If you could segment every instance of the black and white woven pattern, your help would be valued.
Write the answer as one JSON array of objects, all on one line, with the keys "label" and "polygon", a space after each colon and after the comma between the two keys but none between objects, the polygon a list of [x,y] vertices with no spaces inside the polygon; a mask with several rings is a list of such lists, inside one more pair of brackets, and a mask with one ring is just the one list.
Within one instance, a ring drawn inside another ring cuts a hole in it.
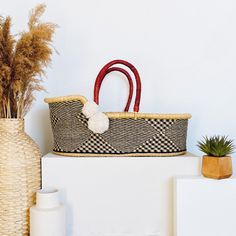
[{"label": "black and white woven pattern", "polygon": [[178,152],[179,150],[179,149],[168,137],[161,133],[159,133],[152,138],[147,141],[141,146],[136,149],[135,152],[142,153],[154,153],[158,151],[158,152],[163,153],[167,153]]},{"label": "black and white woven pattern", "polygon": [[174,124],[175,120],[169,119],[165,119],[159,120],[161,119],[157,120],[159,119],[145,119],[148,123],[149,124],[153,127],[159,132],[160,132],[164,131],[170,127]]},{"label": "black and white woven pattern", "polygon": [[87,128],[88,119],[81,113],[83,105],[80,101],[64,101],[66,102],[49,103],[50,114],[54,139],[54,151],[62,153],[77,155],[87,154],[102,155],[109,154],[114,155],[135,154],[135,153],[144,155],[153,154],[170,154],[186,151],[186,140],[188,119],[152,119],[140,118],[136,119],[126,118],[120,118],[118,119],[110,118],[110,125],[109,130],[102,134],[95,134]]},{"label": "black and white woven pattern", "polygon": [[80,153],[96,153],[100,154],[105,153],[109,153],[113,154],[120,153],[115,149],[108,143],[99,135],[97,134],[93,134],[87,141],[74,151]]}]

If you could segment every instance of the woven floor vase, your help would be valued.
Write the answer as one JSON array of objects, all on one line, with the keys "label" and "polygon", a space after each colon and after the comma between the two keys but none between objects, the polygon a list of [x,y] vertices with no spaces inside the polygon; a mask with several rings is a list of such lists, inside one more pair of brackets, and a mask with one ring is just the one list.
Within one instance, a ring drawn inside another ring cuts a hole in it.
[{"label": "woven floor vase", "polygon": [[24,120],[18,119],[0,119],[0,236],[29,236],[29,209],[35,202],[35,193],[40,187],[40,162],[41,154],[37,145],[24,131]]}]

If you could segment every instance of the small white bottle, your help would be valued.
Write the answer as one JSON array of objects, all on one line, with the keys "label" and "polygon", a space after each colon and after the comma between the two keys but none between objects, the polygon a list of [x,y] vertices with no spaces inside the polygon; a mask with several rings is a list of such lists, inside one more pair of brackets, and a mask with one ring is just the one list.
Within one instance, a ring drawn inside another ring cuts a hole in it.
[{"label": "small white bottle", "polygon": [[30,236],[66,236],[65,210],[65,207],[60,203],[59,198],[59,190],[46,188],[41,190],[37,191],[36,196],[36,205],[30,208]]}]

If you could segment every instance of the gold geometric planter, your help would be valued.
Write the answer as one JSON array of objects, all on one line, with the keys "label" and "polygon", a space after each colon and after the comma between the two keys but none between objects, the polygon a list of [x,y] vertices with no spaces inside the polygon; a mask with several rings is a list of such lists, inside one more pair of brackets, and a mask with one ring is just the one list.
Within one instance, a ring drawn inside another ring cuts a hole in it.
[{"label": "gold geometric planter", "polygon": [[41,154],[37,145],[24,131],[24,120],[20,119],[0,119],[0,236],[29,236],[29,208],[35,203],[35,192],[39,189],[41,184],[40,175],[40,162]]},{"label": "gold geometric planter", "polygon": [[206,178],[221,179],[229,178],[232,174],[232,162],[231,157],[228,156],[224,157],[216,157],[208,156],[204,155],[202,161],[202,172],[203,176],[208,177]]}]

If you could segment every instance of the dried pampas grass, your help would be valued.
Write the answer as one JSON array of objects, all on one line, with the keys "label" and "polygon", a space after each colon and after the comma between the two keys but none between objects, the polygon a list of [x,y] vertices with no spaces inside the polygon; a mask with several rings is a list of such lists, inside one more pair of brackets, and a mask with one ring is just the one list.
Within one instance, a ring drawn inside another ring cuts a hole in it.
[{"label": "dried pampas grass", "polygon": [[41,23],[40,18],[44,12],[46,7],[43,3],[34,8],[30,13],[28,24],[28,30],[19,34],[17,38],[11,34],[11,17],[4,18],[0,15],[0,118],[23,118],[29,110],[35,97],[33,92],[45,90],[41,85],[42,79],[45,74],[45,69],[50,63],[53,50],[52,43],[52,39],[55,31],[56,25],[51,23]]}]

